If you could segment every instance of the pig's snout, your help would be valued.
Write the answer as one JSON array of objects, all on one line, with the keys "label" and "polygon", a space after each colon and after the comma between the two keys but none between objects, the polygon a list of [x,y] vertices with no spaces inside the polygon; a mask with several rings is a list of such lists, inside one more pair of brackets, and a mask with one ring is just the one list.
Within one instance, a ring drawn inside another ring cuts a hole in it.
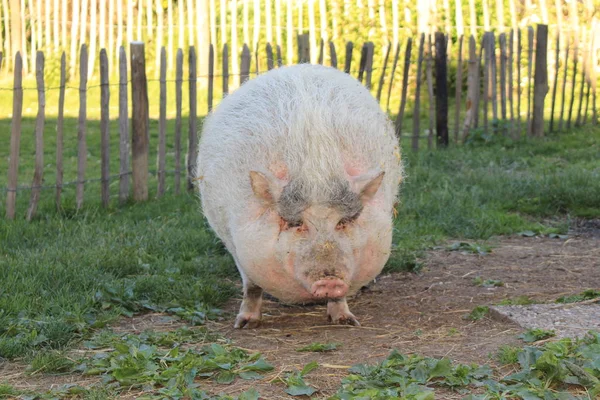
[{"label": "pig's snout", "polygon": [[332,299],[344,297],[348,291],[349,287],[345,282],[340,279],[322,279],[313,283],[311,287],[311,292],[314,297],[319,298],[330,298]]}]

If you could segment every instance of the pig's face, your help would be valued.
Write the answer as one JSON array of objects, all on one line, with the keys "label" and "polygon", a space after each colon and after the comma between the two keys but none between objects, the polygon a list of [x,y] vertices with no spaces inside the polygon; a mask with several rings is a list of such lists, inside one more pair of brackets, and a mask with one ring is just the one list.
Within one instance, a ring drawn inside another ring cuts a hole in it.
[{"label": "pig's face", "polygon": [[359,267],[360,253],[365,244],[365,227],[369,224],[363,214],[366,205],[373,198],[380,186],[384,176],[383,172],[375,171],[364,175],[343,180],[332,179],[325,191],[327,200],[322,200],[318,202],[310,201],[311,191],[309,186],[299,181],[283,182],[275,177],[252,171],[250,177],[254,194],[272,214],[271,223],[278,223],[278,237],[275,243],[275,257],[288,276],[292,276],[313,298],[330,299],[343,298],[347,293],[355,277],[360,274]]}]

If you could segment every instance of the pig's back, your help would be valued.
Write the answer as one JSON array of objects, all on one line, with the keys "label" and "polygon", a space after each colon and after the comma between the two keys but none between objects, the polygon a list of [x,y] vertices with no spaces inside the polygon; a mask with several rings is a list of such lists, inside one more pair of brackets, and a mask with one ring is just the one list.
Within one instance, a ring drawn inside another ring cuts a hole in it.
[{"label": "pig's back", "polygon": [[356,79],[336,69],[305,64],[277,69],[248,82],[226,98],[204,122],[199,148],[197,173],[204,211],[217,234],[223,239],[227,232],[230,218],[243,214],[252,196],[248,173],[253,170],[267,172],[276,164],[286,166],[288,179],[302,178],[304,182],[310,182],[314,201],[326,195],[328,179],[332,176],[345,176],[345,168],[351,165],[365,172],[378,167],[387,172],[381,189],[384,193],[384,207],[391,209],[397,193],[397,186],[402,173],[399,150],[390,121],[370,94]]}]

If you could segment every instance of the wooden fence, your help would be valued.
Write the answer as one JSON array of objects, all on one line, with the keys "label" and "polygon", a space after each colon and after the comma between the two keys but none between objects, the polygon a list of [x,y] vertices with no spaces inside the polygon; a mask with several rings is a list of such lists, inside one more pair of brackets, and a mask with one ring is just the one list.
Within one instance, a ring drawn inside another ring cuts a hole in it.
[{"label": "wooden fence", "polygon": [[[548,26],[526,28],[526,55],[520,30],[497,36],[492,32],[486,32],[479,46],[473,36],[459,39],[458,54],[446,55],[447,37],[439,32],[433,36],[421,34],[415,50],[411,39],[393,49],[389,45],[381,51],[382,67],[377,71],[372,67],[376,48],[372,42],[365,43],[357,50],[351,41],[345,46],[344,65],[338,64],[338,53],[333,43],[320,43],[318,59],[322,64],[324,51],[329,51],[331,65],[353,75],[370,90],[379,102],[387,87],[387,110],[394,89],[400,99],[395,124],[397,138],[410,138],[413,150],[419,150],[420,139],[426,138],[429,149],[434,147],[434,132],[438,148],[449,146],[451,131],[455,142],[463,142],[476,132],[506,136],[517,140],[523,135],[539,137],[548,131],[560,130],[598,121],[596,105],[597,81],[593,40],[585,49],[577,42],[574,48],[567,43],[561,60],[561,37],[556,36],[555,57],[549,123],[545,124],[544,110],[549,89],[548,58]],[[89,181],[99,181],[102,206],[110,203],[110,182],[119,179],[118,199],[122,202],[128,200],[132,191],[133,201],[143,201],[149,198],[149,102],[144,43],[133,41],[130,45],[130,80],[125,49],[121,47],[119,54],[118,114],[119,138],[119,174],[110,176],[109,162],[111,138],[109,108],[110,90],[107,53],[103,48],[99,53],[101,105],[100,178],[86,179],[87,155],[86,131],[88,49],[82,44],[80,53],[77,179],[73,182],[63,182],[64,107],[66,66],[64,52],[61,59],[58,114],[56,128],[56,182],[52,185],[43,185],[43,154],[45,111],[44,54],[38,51],[36,66],[38,109],[35,127],[35,169],[31,185],[18,186],[18,173],[23,102],[22,61],[19,54],[15,56],[12,118],[7,187],[2,191],[6,193],[6,218],[15,219],[17,193],[30,190],[30,199],[25,218],[32,219],[36,213],[42,189],[54,189],[56,208],[61,209],[61,191],[67,184],[76,186],[76,209],[83,207],[84,191]],[[223,69],[220,75],[213,70],[215,51],[211,44],[208,56],[210,69],[207,76],[198,76],[196,50],[191,46],[188,53],[189,112],[188,123],[187,167],[183,170],[182,115],[183,51],[179,48],[176,59],[175,99],[176,117],[172,138],[175,154],[174,171],[166,171],[165,150],[167,139],[167,102],[165,49],[161,50],[156,195],[161,197],[166,191],[165,179],[168,173],[174,176],[173,191],[180,193],[181,179],[185,177],[187,190],[193,190],[193,172],[198,139],[198,78],[207,80],[207,112],[214,106],[214,78],[222,78],[222,94],[227,95],[230,79],[239,79],[240,85],[250,79],[250,64],[255,61],[258,75],[259,53],[252,55],[248,46],[244,45],[240,60],[241,70],[238,76],[229,72],[229,54],[227,45],[222,49]],[[267,70],[282,66],[280,47],[266,45]],[[310,61],[310,48],[308,35],[298,35],[298,62]],[[405,134],[403,130],[410,92],[415,93],[412,102],[412,133]],[[423,85],[428,95],[427,132],[420,126]],[[449,99],[450,59],[456,64],[454,103],[451,110]],[[359,66],[352,64],[352,51],[361,51]],[[393,78],[401,68],[402,82],[394,87]],[[559,86],[562,92],[560,110],[556,103]],[[522,121],[522,101],[526,102],[525,121]],[[128,109],[128,92],[130,88],[132,109]],[[410,86],[412,72],[415,88]],[[522,73],[526,56],[526,74]],[[453,115],[452,127],[449,121],[449,114]]]}]

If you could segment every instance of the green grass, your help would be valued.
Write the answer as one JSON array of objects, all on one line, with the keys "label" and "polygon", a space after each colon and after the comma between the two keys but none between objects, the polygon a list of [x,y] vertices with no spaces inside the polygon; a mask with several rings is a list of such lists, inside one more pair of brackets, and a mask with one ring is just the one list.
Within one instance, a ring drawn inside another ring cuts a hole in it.
[{"label": "green grass", "polygon": [[[64,349],[121,315],[152,310],[166,310],[198,323],[232,295],[237,274],[232,259],[210,231],[201,214],[197,197],[187,194],[166,196],[146,203],[118,205],[114,196],[109,209],[99,208],[98,183],[86,186],[86,201],[83,211],[75,211],[73,187],[65,189],[62,212],[54,211],[53,190],[43,190],[38,217],[30,224],[22,219],[28,200],[27,191],[18,195],[19,218],[13,222],[0,220],[0,354],[4,358],[23,357],[35,349]],[[570,217],[600,217],[600,129],[585,128],[572,133],[517,143],[498,142],[476,147],[452,147],[444,151],[404,152],[407,170],[394,231],[393,252],[385,271],[416,270],[423,251],[448,239],[485,240],[494,235],[513,234],[523,231],[565,233]],[[1,160],[6,160],[8,146],[0,143]],[[31,147],[32,136],[26,136],[23,145]],[[111,191],[116,194],[118,182],[112,182]],[[99,138],[90,135],[89,143]],[[1,183],[6,175],[0,174]]]}]

